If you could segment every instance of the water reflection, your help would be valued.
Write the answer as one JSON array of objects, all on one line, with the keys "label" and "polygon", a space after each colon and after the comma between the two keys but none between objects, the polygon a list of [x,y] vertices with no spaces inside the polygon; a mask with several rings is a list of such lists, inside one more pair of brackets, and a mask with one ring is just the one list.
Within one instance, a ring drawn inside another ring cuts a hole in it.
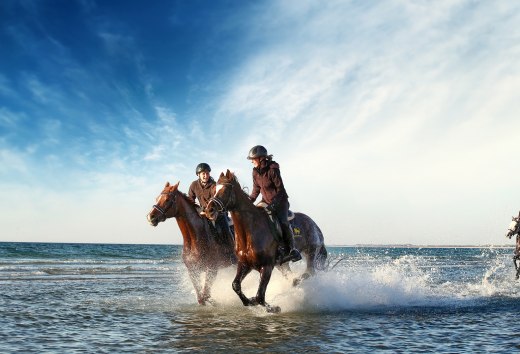
[{"label": "water reflection", "polygon": [[[320,327],[315,325],[314,315],[290,314],[268,314],[261,308],[232,308],[225,310],[199,310],[172,314],[170,318],[171,327],[158,338],[161,343],[162,349],[168,349],[196,351],[230,351],[230,348],[236,348],[235,352],[242,351],[254,352],[277,351],[294,351],[301,352],[305,337],[319,338],[322,331]],[[318,349],[315,343],[305,346],[305,350]]]}]

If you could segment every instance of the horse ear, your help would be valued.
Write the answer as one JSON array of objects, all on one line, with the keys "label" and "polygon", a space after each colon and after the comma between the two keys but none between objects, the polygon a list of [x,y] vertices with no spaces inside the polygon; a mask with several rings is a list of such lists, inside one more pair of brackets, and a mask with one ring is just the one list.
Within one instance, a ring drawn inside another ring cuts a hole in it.
[{"label": "horse ear", "polygon": [[230,178],[230,173],[231,173],[229,169],[227,169],[226,173],[226,177],[229,178]]},{"label": "horse ear", "polygon": [[222,172],[221,171],[220,177],[224,177],[224,173]]},{"label": "horse ear", "polygon": [[170,183],[168,182],[166,182],[165,187],[166,188],[170,186]]},{"label": "horse ear", "polygon": [[180,183],[180,181],[178,181],[175,185],[171,186],[175,189],[177,189]]}]

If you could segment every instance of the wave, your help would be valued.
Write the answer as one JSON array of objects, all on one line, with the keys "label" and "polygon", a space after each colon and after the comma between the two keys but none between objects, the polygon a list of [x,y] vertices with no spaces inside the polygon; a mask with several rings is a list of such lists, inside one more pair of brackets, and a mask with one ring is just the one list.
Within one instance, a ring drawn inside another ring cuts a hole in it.
[{"label": "wave", "polygon": [[0,280],[29,280],[35,277],[45,277],[49,279],[57,276],[61,277],[78,276],[97,276],[114,275],[122,277],[147,275],[159,277],[174,273],[179,271],[180,266],[173,264],[154,264],[142,266],[138,264],[118,266],[90,266],[84,265],[54,266],[40,265],[8,266],[0,267]]},{"label": "wave", "polygon": [[124,259],[120,260],[110,259],[51,259],[44,260],[40,259],[16,259],[8,260],[4,259],[0,261],[0,266],[13,265],[50,265],[54,264],[56,265],[79,264],[148,264],[164,264],[168,263],[177,262],[181,260],[175,259],[163,259],[159,260],[141,259]]},{"label": "wave", "polygon": [[68,259],[72,258],[85,259],[162,259],[179,256],[183,247],[176,245],[129,245],[107,244],[78,244],[56,243],[30,243],[0,242],[0,259],[37,259],[41,260],[52,259]]}]

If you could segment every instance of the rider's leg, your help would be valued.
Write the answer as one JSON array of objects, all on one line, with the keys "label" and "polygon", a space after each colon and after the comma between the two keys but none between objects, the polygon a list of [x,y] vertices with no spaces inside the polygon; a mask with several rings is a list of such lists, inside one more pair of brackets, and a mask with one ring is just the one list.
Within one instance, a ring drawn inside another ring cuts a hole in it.
[{"label": "rider's leg", "polygon": [[300,253],[294,246],[294,236],[290,225],[288,219],[288,213],[289,205],[288,201],[281,201],[278,206],[276,213],[281,225],[283,241],[284,241],[286,248],[290,252],[289,254],[290,258],[293,262],[301,260],[302,257]]},{"label": "rider's leg", "polygon": [[286,223],[281,223],[282,232],[284,241],[286,248],[291,252],[289,253],[291,261],[297,261],[301,260],[302,257],[300,253],[294,246],[294,238],[292,230],[288,222]]}]

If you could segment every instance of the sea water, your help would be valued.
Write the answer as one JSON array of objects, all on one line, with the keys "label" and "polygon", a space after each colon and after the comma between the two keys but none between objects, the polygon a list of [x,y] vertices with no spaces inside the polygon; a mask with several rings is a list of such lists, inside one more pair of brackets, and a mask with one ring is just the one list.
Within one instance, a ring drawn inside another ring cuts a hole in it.
[{"label": "sea water", "polygon": [[[312,352],[325,353],[338,352],[439,353],[482,352],[510,353],[519,351],[520,281],[515,281],[511,248],[458,248],[330,247],[328,268],[294,288],[291,279],[304,271],[304,262],[292,263],[294,275],[287,279],[275,270],[265,296],[270,304],[280,306],[282,310],[279,314],[266,313],[262,307],[244,307],[230,286],[236,269],[230,267],[220,271],[213,288],[214,306],[199,306],[181,257],[182,247],[170,245],[113,245],[22,243],[0,243],[0,352],[104,353],[251,352]],[[253,272],[244,280],[243,289],[248,297],[256,293],[259,277],[257,272]]]}]

